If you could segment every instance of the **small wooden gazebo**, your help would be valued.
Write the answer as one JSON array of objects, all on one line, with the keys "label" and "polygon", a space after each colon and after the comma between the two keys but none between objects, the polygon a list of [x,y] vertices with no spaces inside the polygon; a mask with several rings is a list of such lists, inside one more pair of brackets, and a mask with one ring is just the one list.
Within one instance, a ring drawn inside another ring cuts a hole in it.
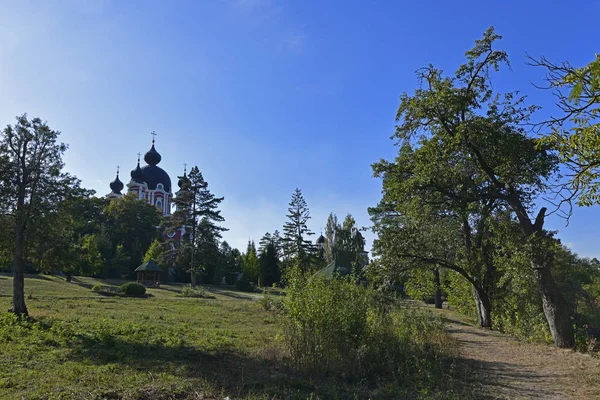
[{"label": "small wooden gazebo", "polygon": [[137,282],[143,284],[147,287],[158,287],[160,284],[159,278],[162,270],[158,264],[151,260],[150,260],[140,265],[140,266],[134,270],[137,274]]}]

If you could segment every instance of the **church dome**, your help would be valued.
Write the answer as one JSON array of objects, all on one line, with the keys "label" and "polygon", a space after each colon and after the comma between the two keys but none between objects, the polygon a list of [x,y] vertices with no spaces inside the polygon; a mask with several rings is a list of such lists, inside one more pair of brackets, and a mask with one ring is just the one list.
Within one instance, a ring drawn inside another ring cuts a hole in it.
[{"label": "church dome", "polygon": [[130,175],[133,182],[140,183],[144,183],[144,175],[142,169],[140,168],[139,161],[138,162],[137,167],[133,170],[132,170]]},{"label": "church dome", "polygon": [[123,182],[120,181],[118,173],[117,174],[115,180],[110,183],[110,187],[112,191],[113,192],[117,194],[121,194],[121,190],[125,187],[124,186]]},{"label": "church dome", "polygon": [[147,164],[151,166],[155,166],[160,163],[161,159],[161,155],[155,150],[154,143],[153,143],[151,148],[144,156],[144,160]]},{"label": "church dome", "polygon": [[146,165],[141,169],[143,173],[144,180],[148,186],[148,190],[153,190],[157,189],[158,185],[162,184],[164,190],[169,193],[171,192],[171,181],[169,176],[166,171],[159,167],[155,165]]},{"label": "church dome", "polygon": [[144,155],[144,159],[148,165],[144,166],[142,169],[144,182],[148,185],[148,190],[153,190],[157,189],[158,185],[162,183],[162,189],[170,193],[171,191],[171,181],[169,176],[166,171],[156,165],[161,162],[161,155],[156,150],[153,141],[151,149]]},{"label": "church dome", "polygon": [[322,235],[320,235],[316,241],[316,243],[317,245],[322,244],[326,243],[325,242],[325,237]]}]

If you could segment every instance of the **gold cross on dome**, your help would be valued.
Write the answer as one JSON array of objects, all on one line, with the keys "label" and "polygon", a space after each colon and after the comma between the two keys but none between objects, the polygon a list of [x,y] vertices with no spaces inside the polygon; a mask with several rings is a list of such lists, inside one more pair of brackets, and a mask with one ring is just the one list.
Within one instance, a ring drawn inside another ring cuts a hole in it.
[{"label": "gold cross on dome", "polygon": [[152,131],[151,134],[153,136],[152,143],[153,145],[155,142],[155,136],[157,136],[157,133],[154,131]]}]

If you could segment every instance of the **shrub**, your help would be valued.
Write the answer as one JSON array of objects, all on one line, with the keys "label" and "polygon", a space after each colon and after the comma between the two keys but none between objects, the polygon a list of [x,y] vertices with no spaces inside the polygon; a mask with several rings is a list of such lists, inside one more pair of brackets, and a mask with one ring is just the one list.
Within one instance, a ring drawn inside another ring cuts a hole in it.
[{"label": "shrub", "polygon": [[236,288],[241,291],[250,292],[255,292],[256,290],[256,286],[244,277],[236,282]]},{"label": "shrub", "polygon": [[183,297],[202,298],[215,298],[214,296],[210,295],[207,289],[201,286],[197,286],[194,288],[191,287],[191,285],[186,285],[182,290],[179,296]]},{"label": "shrub", "polygon": [[146,290],[145,286],[141,284],[134,282],[130,282],[126,283],[121,286],[121,290],[125,295],[139,297],[143,296],[145,294]]},{"label": "shrub", "polygon": [[91,290],[94,292],[98,293],[102,291],[103,291],[103,289],[102,285],[98,284],[95,284],[92,288]]},{"label": "shrub", "polygon": [[283,310],[283,300],[267,293],[265,295],[259,298],[258,301],[259,306],[263,308],[266,311],[272,311],[278,313]]},{"label": "shrub", "polygon": [[360,286],[348,279],[328,281],[321,277],[316,276],[304,281],[295,279],[291,284],[283,301],[285,318],[284,343],[288,350],[294,367],[309,374],[330,374],[351,378],[376,380],[385,377],[402,377],[423,369],[434,370],[441,379],[445,374],[442,359],[457,347],[444,329],[441,320],[417,310],[399,309],[374,290]]}]

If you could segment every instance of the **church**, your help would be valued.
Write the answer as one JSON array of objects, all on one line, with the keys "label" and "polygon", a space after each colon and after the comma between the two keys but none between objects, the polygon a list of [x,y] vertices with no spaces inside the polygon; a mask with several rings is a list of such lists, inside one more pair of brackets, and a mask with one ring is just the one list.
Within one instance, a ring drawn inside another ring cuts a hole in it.
[{"label": "church", "polygon": [[[145,153],[144,158],[146,165],[140,167],[140,155],[138,152],[138,158],[137,165],[130,173],[131,178],[127,185],[127,193],[133,193],[139,200],[145,200],[150,204],[156,206],[161,212],[163,216],[170,216],[171,212],[173,196],[171,180],[167,172],[158,166],[162,158],[155,148],[155,140],[153,137],[151,148]],[[117,166],[117,174],[115,180],[110,183],[111,192],[104,197],[109,199],[117,199],[123,196],[122,192],[125,186],[119,177],[119,171]],[[167,234],[168,238],[178,242],[185,232],[185,228],[183,227],[176,232]],[[180,180],[178,185],[181,190],[182,181]],[[152,132],[152,136],[156,136],[156,132]],[[184,171],[184,178],[187,173]]]}]

